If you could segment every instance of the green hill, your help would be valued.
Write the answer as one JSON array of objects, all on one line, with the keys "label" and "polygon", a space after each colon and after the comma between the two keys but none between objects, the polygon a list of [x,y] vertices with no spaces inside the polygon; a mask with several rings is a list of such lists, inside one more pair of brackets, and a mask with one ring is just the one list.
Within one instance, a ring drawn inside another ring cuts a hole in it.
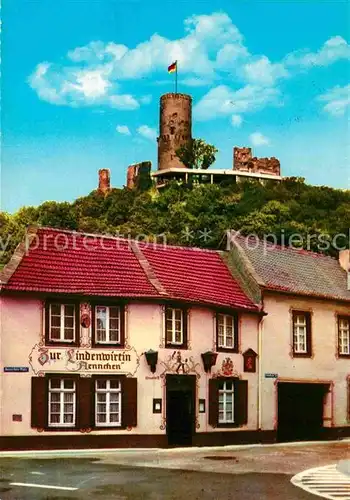
[{"label": "green hill", "polygon": [[174,183],[159,192],[153,189],[144,192],[135,190],[113,189],[106,197],[95,191],[71,203],[46,202],[38,207],[24,207],[12,215],[2,212],[0,218],[1,264],[5,263],[22,237],[27,225],[34,224],[94,233],[106,233],[134,238],[142,235],[156,237],[161,241],[164,235],[169,244],[215,248],[224,248],[226,229],[238,229],[244,234],[254,233],[261,237],[267,234],[275,234],[279,243],[287,242],[294,233],[293,244],[335,255],[337,248],[349,246],[350,206],[350,191],[306,185],[301,178],[288,178],[279,183],[270,182],[264,186],[258,183],[250,182],[234,185],[213,185],[181,186]]}]

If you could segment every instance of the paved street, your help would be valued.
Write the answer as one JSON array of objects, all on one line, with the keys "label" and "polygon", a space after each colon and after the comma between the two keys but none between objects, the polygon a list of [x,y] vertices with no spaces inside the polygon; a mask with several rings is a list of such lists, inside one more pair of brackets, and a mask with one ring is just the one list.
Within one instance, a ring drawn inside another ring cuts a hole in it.
[{"label": "paved street", "polygon": [[338,462],[346,457],[349,450],[349,442],[342,441],[337,443],[309,444],[298,445],[183,449],[163,450],[121,450],[72,452],[73,456],[68,457],[66,452],[39,454],[32,458],[28,456],[12,457],[2,455],[0,459],[1,475],[0,500],[66,500],[71,499],[126,500],[143,499],[147,500],[178,499],[185,498],[211,500],[223,498],[245,500],[300,500],[313,500],[314,496],[290,483],[291,477],[304,469]]}]

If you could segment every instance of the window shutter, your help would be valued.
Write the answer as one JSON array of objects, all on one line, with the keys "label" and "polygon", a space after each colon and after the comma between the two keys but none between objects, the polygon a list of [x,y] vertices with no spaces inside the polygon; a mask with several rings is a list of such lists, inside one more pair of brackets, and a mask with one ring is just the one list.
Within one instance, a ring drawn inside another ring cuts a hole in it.
[{"label": "window shutter", "polygon": [[188,320],[189,322],[188,313],[188,309],[183,309],[182,313],[183,317],[183,345],[186,349],[188,342]]},{"label": "window shutter", "polygon": [[236,380],[234,386],[235,390],[234,397],[234,416],[236,424],[241,425],[247,424],[248,420],[248,380]]},{"label": "window shutter", "polygon": [[91,428],[94,424],[94,379],[87,377],[80,377],[78,382],[77,393],[77,397],[78,425],[80,429],[84,429]]},{"label": "window shutter", "polygon": [[306,321],[307,341],[307,354],[311,356],[312,352],[312,340],[311,321],[311,316],[310,312],[306,312],[308,313],[305,313]]},{"label": "window shutter", "polygon": [[126,305],[122,304],[120,306],[120,345],[123,346],[125,345],[125,330],[126,324],[125,315],[125,306]]},{"label": "window shutter", "polygon": [[126,427],[137,427],[137,378],[125,377],[122,382],[122,425]]},{"label": "window shutter", "polygon": [[209,379],[209,414],[208,421],[211,426],[216,427],[218,424],[218,381],[215,379]]},{"label": "window shutter", "polygon": [[238,314],[235,314],[234,317],[234,352],[239,352],[239,318]]},{"label": "window shutter", "polygon": [[32,377],[31,382],[31,427],[36,428],[45,428],[47,424],[48,403],[47,392],[47,379],[44,377]]}]

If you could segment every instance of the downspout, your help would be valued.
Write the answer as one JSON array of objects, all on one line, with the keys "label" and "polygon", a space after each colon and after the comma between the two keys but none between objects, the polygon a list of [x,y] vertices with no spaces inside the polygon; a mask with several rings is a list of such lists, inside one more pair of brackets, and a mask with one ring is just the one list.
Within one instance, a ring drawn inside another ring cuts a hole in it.
[{"label": "downspout", "polygon": [[258,334],[258,399],[257,403],[258,421],[258,430],[261,431],[262,425],[262,416],[263,404],[262,400],[263,388],[262,384],[263,384],[262,370],[263,360],[263,328],[264,318],[266,314],[264,311],[264,307],[263,296],[262,294],[261,299],[262,314],[259,321]]}]

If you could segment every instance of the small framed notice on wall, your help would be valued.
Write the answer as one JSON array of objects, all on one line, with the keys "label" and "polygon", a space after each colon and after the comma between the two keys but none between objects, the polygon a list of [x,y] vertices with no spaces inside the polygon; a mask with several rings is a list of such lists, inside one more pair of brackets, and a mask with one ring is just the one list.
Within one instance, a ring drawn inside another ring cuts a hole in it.
[{"label": "small framed notice on wall", "polygon": [[153,413],[161,413],[162,411],[162,399],[153,399]]},{"label": "small framed notice on wall", "polygon": [[199,399],[199,413],[205,413],[205,399]]}]

